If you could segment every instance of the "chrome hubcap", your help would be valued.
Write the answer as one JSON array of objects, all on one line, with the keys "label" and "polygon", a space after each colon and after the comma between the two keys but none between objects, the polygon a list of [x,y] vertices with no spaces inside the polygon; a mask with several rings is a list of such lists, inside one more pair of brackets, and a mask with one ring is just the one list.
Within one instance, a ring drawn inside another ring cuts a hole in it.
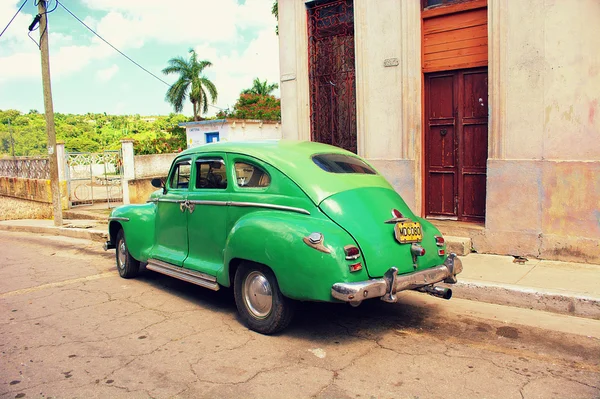
[{"label": "chrome hubcap", "polygon": [[118,250],[117,254],[118,256],[118,265],[120,269],[124,269],[127,255],[127,249],[125,243],[123,239],[121,239],[118,245]]},{"label": "chrome hubcap", "polygon": [[272,307],[272,289],[266,277],[261,273],[257,271],[252,271],[246,278],[244,282],[243,293],[245,305],[252,314],[258,318],[265,318],[270,314]]}]

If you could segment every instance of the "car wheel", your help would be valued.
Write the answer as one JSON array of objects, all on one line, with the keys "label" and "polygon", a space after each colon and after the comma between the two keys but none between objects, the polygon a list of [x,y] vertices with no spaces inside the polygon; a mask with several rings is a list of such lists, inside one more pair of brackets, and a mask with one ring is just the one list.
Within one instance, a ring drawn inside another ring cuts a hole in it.
[{"label": "car wheel", "polygon": [[267,267],[251,263],[242,263],[236,271],[234,282],[234,293],[236,305],[241,318],[250,329],[263,334],[272,334],[282,330],[289,324],[293,315],[293,302],[284,296],[279,289],[274,273]]},{"label": "car wheel", "polygon": [[127,246],[123,229],[120,229],[117,235],[116,254],[116,261],[117,267],[119,274],[122,278],[132,278],[136,276],[139,272],[140,262],[133,258],[129,252]]}]

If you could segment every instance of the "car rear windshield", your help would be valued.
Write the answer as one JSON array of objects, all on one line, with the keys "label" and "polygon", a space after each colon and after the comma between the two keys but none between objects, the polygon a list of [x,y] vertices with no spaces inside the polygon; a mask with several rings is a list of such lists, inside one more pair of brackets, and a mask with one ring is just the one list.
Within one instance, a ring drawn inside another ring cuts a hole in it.
[{"label": "car rear windshield", "polygon": [[333,173],[345,173],[368,174],[376,174],[375,170],[374,170],[363,161],[361,159],[346,155],[340,154],[320,154],[312,157],[314,163],[325,171]]}]

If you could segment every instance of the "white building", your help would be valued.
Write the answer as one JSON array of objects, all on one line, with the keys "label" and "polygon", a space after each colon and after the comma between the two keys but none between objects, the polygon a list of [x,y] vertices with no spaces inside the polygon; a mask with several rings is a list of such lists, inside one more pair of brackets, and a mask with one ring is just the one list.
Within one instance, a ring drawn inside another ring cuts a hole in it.
[{"label": "white building", "polygon": [[215,120],[195,121],[194,122],[180,123],[179,126],[186,128],[186,140],[188,148],[194,147],[208,143],[222,141],[245,141],[275,139],[281,139],[281,127],[279,121],[246,120],[240,119],[219,119]]}]

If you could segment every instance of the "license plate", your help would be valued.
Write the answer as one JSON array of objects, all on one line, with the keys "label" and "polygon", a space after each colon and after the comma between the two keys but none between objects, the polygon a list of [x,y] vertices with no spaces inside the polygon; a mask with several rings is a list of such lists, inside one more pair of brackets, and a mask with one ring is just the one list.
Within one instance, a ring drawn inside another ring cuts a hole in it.
[{"label": "license plate", "polygon": [[400,243],[413,243],[422,241],[422,229],[420,223],[416,222],[400,222],[395,225],[394,231],[396,240]]}]

